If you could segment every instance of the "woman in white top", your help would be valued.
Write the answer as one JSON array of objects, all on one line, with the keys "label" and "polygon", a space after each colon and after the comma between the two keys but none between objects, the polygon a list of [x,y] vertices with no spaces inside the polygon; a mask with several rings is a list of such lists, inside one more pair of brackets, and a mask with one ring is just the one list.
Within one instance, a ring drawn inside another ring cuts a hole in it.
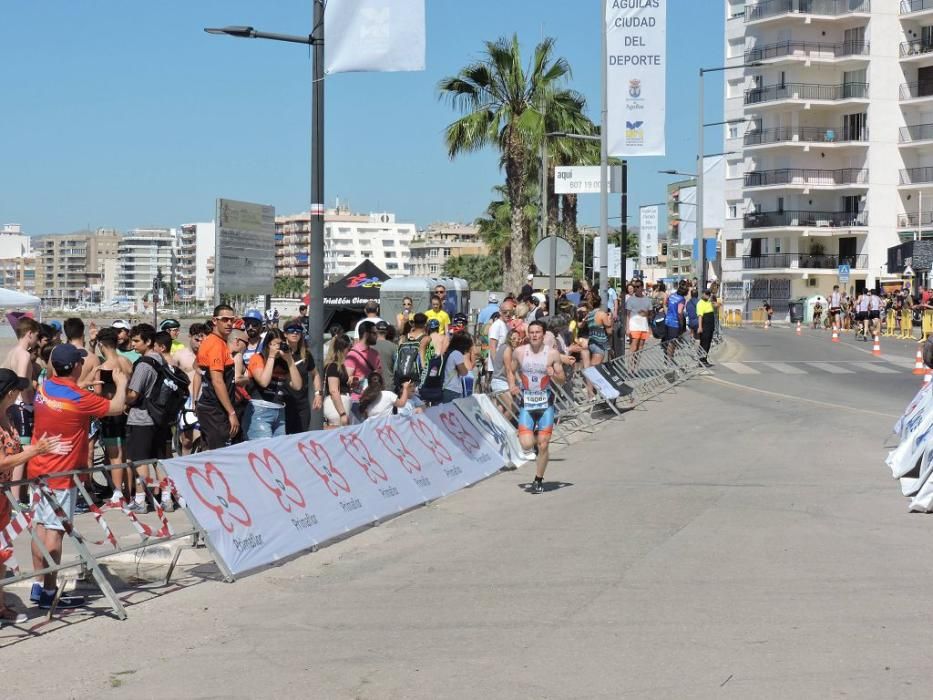
[{"label": "woman in white top", "polygon": [[467,395],[463,379],[471,370],[473,366],[471,350],[473,346],[472,337],[466,333],[458,333],[451,338],[446,355],[445,364],[445,376],[442,403],[447,403]]},{"label": "woman in white top", "polygon": [[402,386],[402,392],[400,396],[384,388],[384,380],[380,372],[373,372],[367,378],[367,387],[361,395],[359,401],[359,413],[366,419],[391,415],[395,413],[402,415],[411,415],[414,411],[410,399],[414,392],[411,381],[406,381]]}]

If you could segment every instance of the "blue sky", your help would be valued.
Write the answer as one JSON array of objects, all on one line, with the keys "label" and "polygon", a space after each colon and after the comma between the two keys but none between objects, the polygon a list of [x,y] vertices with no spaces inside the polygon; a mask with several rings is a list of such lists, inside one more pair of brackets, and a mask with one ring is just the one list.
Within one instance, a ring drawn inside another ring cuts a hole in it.
[{"label": "blue sky", "polygon": [[[307,210],[309,182],[310,59],[306,46],[208,36],[202,27],[245,23],[267,31],[301,34],[310,31],[310,0],[161,0],[155,3],[106,0],[5,0],[0,7],[0,41],[5,59],[0,63],[0,223],[18,222],[33,235],[107,226],[120,229],[211,220],[216,196],[273,204],[279,214]],[[557,53],[567,58],[574,70],[572,86],[588,97],[590,118],[599,117],[599,0],[427,0],[427,71],[420,73],[334,75],[327,78],[326,197],[330,207],[338,196],[356,211],[395,211],[399,219],[424,225],[436,220],[471,221],[485,209],[494,186],[503,180],[493,151],[448,160],[443,143],[443,128],[458,115],[437,97],[436,82],[479,56],[484,41],[517,32],[527,56],[544,34],[557,38]],[[668,156],[635,159],[630,170],[630,208],[663,200],[668,177],[655,173],[664,167],[693,171],[696,145],[697,68],[723,64],[723,12],[720,0],[669,0]],[[706,121],[721,119],[721,79],[717,73],[707,78]],[[598,196],[588,196],[581,209],[582,223],[598,223]],[[708,151],[720,150],[721,131],[707,131]]]}]

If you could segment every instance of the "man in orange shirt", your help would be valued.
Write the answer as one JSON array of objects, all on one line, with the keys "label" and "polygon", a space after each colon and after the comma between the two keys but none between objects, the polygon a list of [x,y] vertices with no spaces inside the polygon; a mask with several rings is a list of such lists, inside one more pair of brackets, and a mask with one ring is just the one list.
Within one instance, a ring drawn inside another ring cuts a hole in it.
[{"label": "man in orange shirt", "polygon": [[[32,438],[33,445],[48,436],[58,443],[52,452],[33,457],[28,464],[28,478],[45,477],[58,507],[53,507],[44,496],[35,507],[36,536],[42,541],[55,563],[60,563],[65,526],[56,511],[62,512],[69,521],[73,522],[77,490],[70,476],[54,476],[62,473],[86,468],[88,463],[88,435],[91,419],[123,414],[127,376],[115,369],[112,374],[116,390],[114,398],[109,400],[80,388],[76,382],[81,376],[87,351],[70,344],[61,344],[53,349],[50,360],[54,375],[45,381],[35,396],[35,425]],[[34,582],[30,598],[42,608],[50,608],[56,594],[57,573],[45,574],[42,583]],[[34,542],[32,546],[32,558],[35,571],[47,567],[42,553]],[[65,608],[84,604],[83,596],[62,596],[57,604]]]},{"label": "man in orange shirt", "polygon": [[241,429],[233,403],[235,375],[234,361],[228,346],[228,337],[237,318],[233,308],[225,303],[214,308],[213,319],[213,330],[202,342],[197,353],[197,365],[202,373],[201,394],[196,400],[196,411],[200,425],[203,445],[209,450],[224,447]]}]

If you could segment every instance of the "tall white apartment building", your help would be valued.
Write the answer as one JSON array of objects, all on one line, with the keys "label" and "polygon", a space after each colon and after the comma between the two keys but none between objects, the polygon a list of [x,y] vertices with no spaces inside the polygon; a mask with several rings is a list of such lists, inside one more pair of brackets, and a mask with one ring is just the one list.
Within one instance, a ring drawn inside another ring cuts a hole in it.
[{"label": "tall white apartment building", "polygon": [[184,224],[177,229],[176,254],[176,289],[178,300],[183,302],[202,301],[211,301],[213,297],[213,276],[215,249],[215,222]]},{"label": "tall white apartment building", "polygon": [[126,233],[119,241],[117,255],[118,274],[117,281],[117,295],[133,301],[138,301],[148,297],[153,289],[153,282],[161,269],[163,283],[177,285],[175,274],[175,256],[176,234],[175,229],[165,228],[150,228],[148,229],[134,229]]},{"label": "tall white apartment building", "polygon": [[[367,259],[392,277],[408,276],[410,272],[410,244],[416,232],[416,225],[397,222],[394,213],[353,214],[339,206],[325,212],[325,258],[324,265],[325,277],[329,282],[341,278]],[[276,217],[276,277],[297,277],[307,280],[309,273],[309,242],[310,219],[308,211],[299,214]]]},{"label": "tall white apartment building", "polygon": [[759,64],[726,71],[725,119],[748,121],[727,126],[724,150],[734,152],[728,156],[726,194],[727,212],[723,266],[724,296],[728,306],[755,306],[770,298],[778,311],[789,299],[831,292],[843,265],[851,269],[847,290],[854,293],[887,277],[887,249],[918,234],[918,227],[928,226],[933,236],[933,0],[725,0],[726,65]]}]

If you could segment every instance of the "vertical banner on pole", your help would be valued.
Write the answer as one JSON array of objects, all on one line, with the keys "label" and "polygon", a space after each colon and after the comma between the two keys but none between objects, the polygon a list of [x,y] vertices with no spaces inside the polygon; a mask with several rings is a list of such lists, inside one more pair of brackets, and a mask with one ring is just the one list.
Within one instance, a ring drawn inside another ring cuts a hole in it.
[{"label": "vertical banner on pole", "polygon": [[659,255],[658,246],[659,224],[659,206],[645,206],[640,208],[639,253],[639,257],[643,260],[650,258],[657,258]]},{"label": "vertical banner on pole", "polygon": [[606,0],[606,9],[608,104],[608,152],[610,156],[628,157],[665,155],[666,74],[666,0],[645,0],[638,2],[627,0]]}]

